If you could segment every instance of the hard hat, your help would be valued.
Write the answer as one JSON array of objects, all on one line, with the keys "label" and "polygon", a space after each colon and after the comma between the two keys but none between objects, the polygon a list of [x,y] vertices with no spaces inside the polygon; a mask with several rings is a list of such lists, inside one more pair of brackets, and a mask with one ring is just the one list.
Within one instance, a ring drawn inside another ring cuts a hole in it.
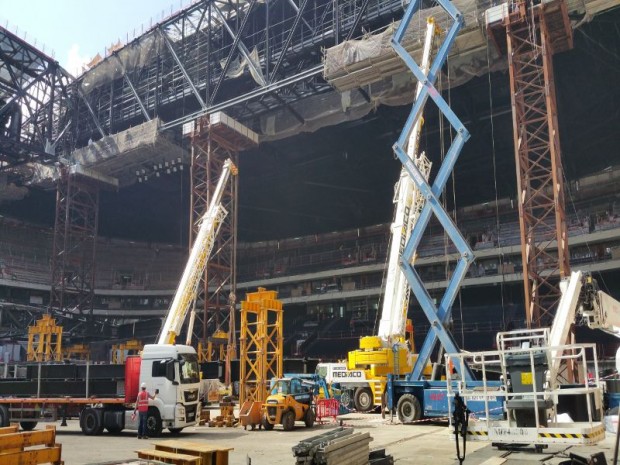
[{"label": "hard hat", "polygon": [[142,390],[143,389],[146,389],[147,385],[144,381],[141,385]]}]

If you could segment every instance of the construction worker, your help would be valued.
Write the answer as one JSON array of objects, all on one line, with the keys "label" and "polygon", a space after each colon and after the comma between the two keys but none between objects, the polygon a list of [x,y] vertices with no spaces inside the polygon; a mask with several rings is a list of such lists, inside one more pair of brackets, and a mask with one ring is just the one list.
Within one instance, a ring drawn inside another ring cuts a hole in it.
[{"label": "construction worker", "polygon": [[134,416],[137,410],[139,415],[138,434],[138,439],[148,439],[147,432],[147,418],[149,402],[149,399],[154,399],[156,395],[151,395],[147,390],[147,385],[143,382],[141,385],[141,389],[138,394],[136,402],[136,406],[134,410]]}]

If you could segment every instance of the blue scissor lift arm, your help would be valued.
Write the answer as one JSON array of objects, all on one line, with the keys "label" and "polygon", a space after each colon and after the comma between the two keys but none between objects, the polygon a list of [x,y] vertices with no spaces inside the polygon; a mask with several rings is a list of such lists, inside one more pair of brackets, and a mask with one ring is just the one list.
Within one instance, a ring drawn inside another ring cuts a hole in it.
[{"label": "blue scissor lift arm", "polygon": [[[423,85],[399,138],[393,147],[395,153],[414,182],[426,198],[426,202],[414,227],[408,242],[403,252],[400,265],[408,281],[430,324],[430,328],[413,370],[407,377],[407,381],[422,381],[422,374],[438,339],[448,353],[457,353],[459,349],[450,333],[445,327],[445,323],[449,320],[453,304],[469,266],[473,260],[473,252],[440,203],[439,198],[453,169],[463,146],[470,136],[468,131],[434,86],[437,75],[447,58],[449,52],[463,23],[463,15],[447,0],[437,1],[454,20],[426,75],[401,44],[406,31],[420,5],[420,0],[413,0],[409,5],[398,28],[391,41],[392,46],[414,75]],[[405,148],[411,130],[422,115],[422,111],[429,96],[433,100],[455,130],[456,135],[431,187],[407,154]],[[411,263],[414,255],[433,212],[460,253],[456,268],[437,308],[427,291],[419,275]],[[469,367],[465,367],[464,372],[460,374],[462,379],[471,381],[474,377]]]}]

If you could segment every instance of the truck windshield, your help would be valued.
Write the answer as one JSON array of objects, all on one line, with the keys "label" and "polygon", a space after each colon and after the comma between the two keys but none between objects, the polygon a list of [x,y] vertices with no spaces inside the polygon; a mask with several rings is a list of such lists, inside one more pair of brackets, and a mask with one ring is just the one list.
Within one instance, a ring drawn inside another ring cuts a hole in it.
[{"label": "truck windshield", "polygon": [[197,357],[195,354],[180,354],[180,382],[184,384],[199,383],[199,367]]}]

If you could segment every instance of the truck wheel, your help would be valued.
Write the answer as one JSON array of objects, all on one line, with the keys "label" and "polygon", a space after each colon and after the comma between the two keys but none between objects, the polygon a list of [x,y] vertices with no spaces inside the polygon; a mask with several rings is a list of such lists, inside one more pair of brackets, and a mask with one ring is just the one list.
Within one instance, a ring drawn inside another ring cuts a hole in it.
[{"label": "truck wheel", "polygon": [[113,435],[117,435],[121,433],[123,429],[122,427],[118,426],[108,426],[106,428],[109,433]]},{"label": "truck wheel", "polygon": [[0,427],[4,427],[9,426],[9,413],[8,409],[6,405],[0,405]]},{"label": "truck wheel", "polygon": [[358,388],[355,393],[355,397],[354,401],[356,410],[363,412],[367,412],[373,409],[374,403],[372,392],[369,388]]},{"label": "truck wheel", "polygon": [[33,421],[29,422],[20,422],[21,429],[24,431],[31,431],[36,427],[37,423],[36,421]]},{"label": "truck wheel", "polygon": [[289,410],[289,411],[283,413],[282,418],[282,424],[284,431],[290,431],[294,429],[295,421],[295,416],[294,412]]},{"label": "truck wheel", "polygon": [[146,423],[146,429],[148,437],[158,437],[161,435],[163,428],[161,419],[158,411],[154,409],[149,409],[147,416]]},{"label": "truck wheel", "polygon": [[397,413],[399,420],[403,423],[410,423],[419,420],[421,417],[421,409],[420,404],[417,398],[412,394],[404,394],[399,398],[397,405]]},{"label": "truck wheel", "polygon": [[305,426],[309,428],[312,428],[314,424],[315,420],[315,416],[314,411],[312,407],[310,407],[306,412],[304,418]]},{"label": "truck wheel", "polygon": [[274,424],[270,423],[266,417],[267,416],[263,416],[262,419],[262,425],[266,431],[268,431],[273,430],[274,426]]},{"label": "truck wheel", "polygon": [[97,435],[101,434],[104,428],[101,417],[95,409],[91,408],[87,408],[82,411],[80,418],[80,424],[82,431],[85,435]]}]

